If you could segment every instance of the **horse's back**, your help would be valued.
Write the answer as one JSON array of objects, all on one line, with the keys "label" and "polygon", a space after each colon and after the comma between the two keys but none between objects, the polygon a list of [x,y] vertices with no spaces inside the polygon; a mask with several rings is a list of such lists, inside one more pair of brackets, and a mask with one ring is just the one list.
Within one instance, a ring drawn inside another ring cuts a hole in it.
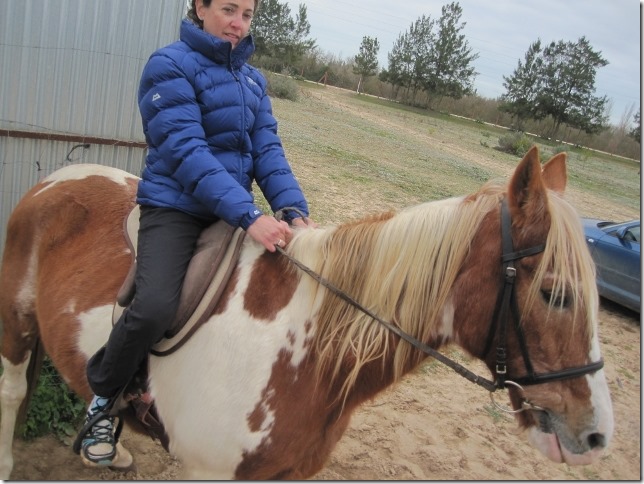
[{"label": "horse's back", "polygon": [[85,359],[109,330],[109,317],[106,325],[102,322],[99,336],[83,343],[80,326],[92,318],[86,316],[112,304],[130,261],[122,230],[123,219],[135,202],[137,178],[119,169],[98,165],[70,165],[53,173],[34,186],[18,203],[9,220],[0,276],[0,317],[3,322],[2,355],[18,365],[39,336],[53,361],[76,390],[86,393],[84,374]]}]

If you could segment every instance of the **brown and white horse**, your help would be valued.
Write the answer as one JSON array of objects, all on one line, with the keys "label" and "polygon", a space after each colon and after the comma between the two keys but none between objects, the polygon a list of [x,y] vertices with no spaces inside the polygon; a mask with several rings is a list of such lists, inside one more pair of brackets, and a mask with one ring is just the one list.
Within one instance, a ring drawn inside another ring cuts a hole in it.
[{"label": "brown and white horse", "polygon": [[[336,226],[297,230],[286,252],[406,334],[434,348],[453,342],[485,363],[497,379],[496,347],[501,337],[494,318],[496,302],[503,287],[500,201],[506,199],[511,217],[511,240],[517,253],[515,299],[521,326],[507,325],[507,375],[524,376],[530,364],[537,374],[572,374],[522,388],[508,387],[511,398],[520,425],[528,429],[530,442],[553,461],[585,465],[600,456],[614,432],[611,399],[603,370],[592,367],[601,358],[597,332],[598,300],[593,267],[576,213],[562,197],[566,182],[565,154],[557,155],[542,167],[535,147],[523,159],[506,187],[490,183],[471,195],[421,205]],[[239,262],[221,300],[206,322],[182,348],[167,357],[150,357],[149,384],[170,441],[169,450],[181,460],[189,478],[304,479],[319,471],[342,435],[355,408],[418,367],[426,355],[295,267],[283,254],[268,252],[246,237]],[[131,260],[122,232],[122,220],[132,206],[138,178],[120,170],[94,165],[72,165],[51,174],[25,195],[10,218],[0,281],[0,314],[4,323],[1,354],[4,371],[1,382],[0,477],[9,478],[12,467],[12,441],[16,414],[28,391],[26,373],[39,339],[70,388],[87,399],[90,394],[85,375],[86,360],[105,342],[110,331],[112,307]],[[591,365],[592,371],[566,371]],[[539,245],[544,250],[520,252]],[[522,355],[522,340],[530,363]]]}]

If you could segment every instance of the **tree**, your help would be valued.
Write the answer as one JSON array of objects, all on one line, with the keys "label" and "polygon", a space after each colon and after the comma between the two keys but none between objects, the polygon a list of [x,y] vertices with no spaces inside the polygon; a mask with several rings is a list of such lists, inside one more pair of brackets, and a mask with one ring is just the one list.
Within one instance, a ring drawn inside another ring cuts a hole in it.
[{"label": "tree", "polygon": [[422,80],[425,75],[429,61],[429,47],[433,42],[433,29],[434,21],[428,16],[423,15],[412,24],[407,32],[400,34],[388,56],[389,66],[387,73],[387,81],[398,87],[403,87],[407,89],[407,95],[411,91],[411,98],[415,99],[416,91],[422,87]]},{"label": "tree", "polygon": [[581,37],[576,43],[560,41],[549,44],[543,51],[543,85],[539,95],[538,107],[541,116],[551,116],[553,120],[552,134],[556,133],[561,124],[565,123],[575,128],[579,128],[590,134],[600,131],[606,123],[606,118],[603,114],[608,97],[594,97],[596,69],[607,65],[608,61],[601,57],[601,53],[594,51],[585,37]]},{"label": "tree", "polygon": [[462,9],[456,1],[442,7],[438,33],[430,49],[429,68],[425,74],[423,85],[425,90],[432,95],[445,96],[457,99],[473,93],[473,81],[476,73],[472,63],[478,58],[478,54],[473,52],[461,31],[465,28],[466,23],[459,23],[462,15]]},{"label": "tree", "polygon": [[517,116],[520,126],[525,119],[541,120],[549,116],[552,120],[552,126],[547,134],[550,136],[556,133],[562,124],[582,130],[589,134],[595,134],[605,128],[608,118],[606,114],[607,97],[594,97],[596,69],[609,63],[594,51],[585,37],[581,37],[576,43],[560,41],[551,43],[543,49],[539,40],[531,45],[525,57],[525,64],[520,63],[510,78],[504,77],[507,92],[501,96],[502,103],[500,109]]},{"label": "tree", "polygon": [[520,62],[510,78],[503,76],[504,81],[503,84],[507,91],[501,96],[500,101],[499,110],[511,114],[517,121],[517,129],[523,130],[524,122],[528,119],[538,119],[537,106],[537,99],[541,88],[542,80],[541,75],[543,68],[543,60],[541,56],[541,41],[539,40],[531,44],[525,55],[525,59],[524,63]]},{"label": "tree", "polygon": [[[400,35],[388,57],[389,63],[387,74],[383,78],[395,85],[405,87],[412,92],[412,99],[415,99],[416,91],[421,89],[430,96],[446,96],[458,99],[473,92],[473,79],[476,74],[471,63],[479,57],[473,52],[461,31],[465,28],[465,23],[459,23],[463,10],[456,1],[442,7],[442,14],[438,23],[429,16],[423,15],[412,24],[407,32]],[[438,31],[434,30],[438,25]]]},{"label": "tree", "polygon": [[388,69],[382,72],[381,80],[391,83],[394,91],[392,97],[396,98],[400,87],[408,87],[410,83],[412,67],[411,66],[412,62],[409,44],[409,33],[399,35],[392,49],[388,54]]},{"label": "tree", "polygon": [[261,6],[253,19],[252,30],[256,47],[255,55],[270,68],[279,69],[296,64],[306,53],[314,48],[316,42],[307,38],[310,32],[310,25],[307,18],[306,5],[300,4],[295,20],[291,17],[291,10],[287,3],[282,4],[277,0],[263,0]]},{"label": "tree", "polygon": [[637,142],[641,144],[641,128],[640,115],[640,111],[638,111],[634,116],[634,121],[636,125],[629,133],[629,136],[636,140]]},{"label": "tree", "polygon": [[359,54],[354,57],[353,73],[360,76],[357,91],[359,94],[363,80],[367,77],[373,76],[377,74],[378,62],[377,57],[380,46],[377,38],[372,38],[364,35]]}]

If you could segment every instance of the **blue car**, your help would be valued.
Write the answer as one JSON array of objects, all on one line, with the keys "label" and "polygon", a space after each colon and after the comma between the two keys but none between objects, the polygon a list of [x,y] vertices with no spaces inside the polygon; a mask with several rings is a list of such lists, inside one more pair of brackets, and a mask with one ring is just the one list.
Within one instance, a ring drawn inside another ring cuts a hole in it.
[{"label": "blue car", "polygon": [[640,220],[634,220],[620,223],[584,218],[582,221],[586,240],[597,269],[597,283],[599,295],[639,313],[641,304],[641,293]]}]

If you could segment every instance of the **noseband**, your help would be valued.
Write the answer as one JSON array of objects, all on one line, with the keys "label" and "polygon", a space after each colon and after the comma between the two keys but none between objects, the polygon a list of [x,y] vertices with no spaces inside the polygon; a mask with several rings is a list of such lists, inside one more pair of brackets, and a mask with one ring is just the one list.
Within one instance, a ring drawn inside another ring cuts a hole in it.
[{"label": "noseband", "polygon": [[[475,374],[462,365],[454,361],[388,322],[379,317],[325,279],[288,254],[280,247],[276,246],[277,250],[290,261],[340,298],[358,309],[419,350],[438,360],[465,378],[491,392],[505,388],[510,385],[522,390],[521,386],[539,384],[575,378],[598,371],[605,365],[602,359],[584,366],[569,368],[543,374],[536,373],[532,366],[520,321],[518,307],[514,290],[516,275],[515,261],[530,256],[543,252],[545,248],[544,244],[518,251],[514,250],[511,235],[511,219],[506,198],[501,203],[502,256],[501,260],[504,277],[503,290],[499,296],[494,312],[493,325],[497,329],[490,332],[484,354],[488,354],[495,336],[497,336],[495,378],[494,382]],[[512,317],[527,374],[520,377],[507,375],[507,327],[510,312],[514,313]],[[523,399],[521,408],[513,413],[529,409],[541,409]],[[276,214],[277,219],[281,219],[283,212],[294,208],[286,208]]]}]

